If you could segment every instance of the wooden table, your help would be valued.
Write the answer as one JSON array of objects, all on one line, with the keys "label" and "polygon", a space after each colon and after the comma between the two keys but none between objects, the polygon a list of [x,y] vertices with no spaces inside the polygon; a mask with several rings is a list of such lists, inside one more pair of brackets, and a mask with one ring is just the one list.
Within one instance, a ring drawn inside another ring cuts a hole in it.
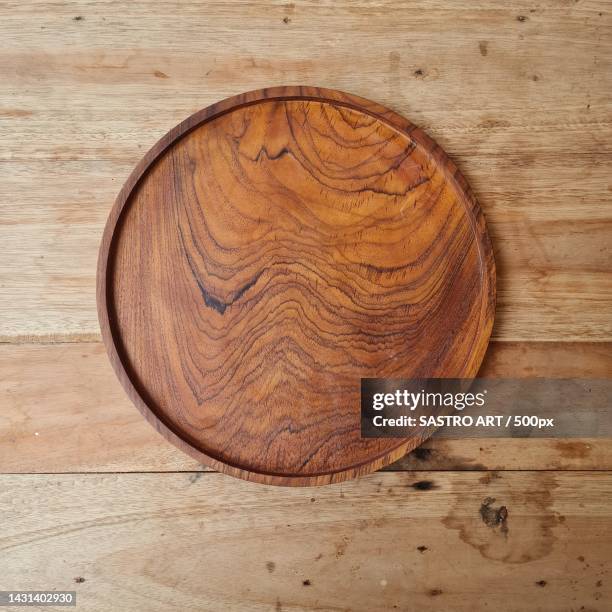
[{"label": "wooden table", "polygon": [[[612,35],[609,3],[596,1],[476,2],[419,1],[225,2],[0,2],[0,452],[0,589],[75,589],[82,610],[606,610],[612,601],[612,444],[606,440],[434,440],[386,471],[342,485],[292,490],[245,483],[204,469],[161,439],[130,404],[113,375],[100,341],[95,304],[95,263],[103,225],[117,191],[138,159],[162,134],[192,112],[231,94],[275,84],[310,84],[350,91],[390,106],[427,130],[450,154],[470,181],[487,217],[499,270],[497,322],[483,374],[495,376],[606,377],[612,376],[611,142]],[[507,507],[506,531],[484,521],[480,509]]]}]

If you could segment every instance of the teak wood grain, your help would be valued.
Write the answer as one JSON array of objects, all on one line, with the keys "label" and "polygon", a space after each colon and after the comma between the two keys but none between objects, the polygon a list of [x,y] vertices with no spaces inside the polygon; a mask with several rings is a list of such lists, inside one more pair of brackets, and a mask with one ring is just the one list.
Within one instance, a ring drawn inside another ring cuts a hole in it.
[{"label": "teak wood grain", "polygon": [[137,407],[164,436],[200,460],[234,476],[275,484],[324,484],[358,476],[389,464],[423,441],[419,434],[403,439],[364,439],[360,433],[360,378],[365,377],[474,377],[480,366],[491,334],[495,304],[495,267],[484,218],[462,175],[439,147],[416,126],[383,106],[345,93],[310,87],[279,87],[234,96],[201,111],[181,123],[148,152],[123,187],[109,218],[101,246],[98,273],[98,301],[102,333],[117,375]]}]

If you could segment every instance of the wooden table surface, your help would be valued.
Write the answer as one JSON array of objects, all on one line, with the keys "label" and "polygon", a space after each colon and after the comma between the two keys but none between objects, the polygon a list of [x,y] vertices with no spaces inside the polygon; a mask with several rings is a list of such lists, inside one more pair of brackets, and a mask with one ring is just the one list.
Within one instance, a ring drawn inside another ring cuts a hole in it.
[{"label": "wooden table surface", "polygon": [[[612,377],[612,117],[612,23],[609,3],[586,0],[479,2],[417,1],[225,2],[0,2],[0,589],[75,589],[82,610],[583,610],[609,610],[612,604],[612,443],[608,440],[433,440],[386,471],[340,485],[292,490],[245,483],[207,470],[162,440],[129,403],[112,372],[100,340],[95,303],[95,268],[102,228],[118,189],[142,155],[161,135],[191,113],[226,96],[271,85],[308,84],[348,91],[386,104],[427,130],[445,149],[468,178],[487,217],[498,268],[498,315],[483,374],[498,376]],[[502,505],[508,509],[503,529],[484,518]]]}]

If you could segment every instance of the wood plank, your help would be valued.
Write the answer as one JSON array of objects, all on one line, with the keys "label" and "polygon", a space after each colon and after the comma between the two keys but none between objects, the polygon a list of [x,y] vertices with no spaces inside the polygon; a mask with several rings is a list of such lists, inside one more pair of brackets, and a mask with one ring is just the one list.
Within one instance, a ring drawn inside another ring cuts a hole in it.
[{"label": "wood plank", "polygon": [[[572,131],[572,150],[597,152],[610,145],[605,138],[589,139],[584,129],[598,133],[610,120],[606,85],[609,81],[610,18],[605,2],[590,1],[577,3],[540,2],[536,9],[530,2],[484,2],[450,5],[439,2],[302,2],[297,5],[280,2],[186,3],[152,1],[123,5],[119,15],[115,6],[89,2],[65,4],[57,2],[8,3],[1,43],[3,72],[7,75],[5,95],[13,104],[4,111],[20,132],[19,145],[1,150],[6,159],[103,157],[134,159],[142,126],[153,136],[158,125],[167,130],[187,114],[230,94],[286,81],[332,85],[363,95],[376,91],[382,104],[396,105],[424,127],[476,132],[485,147],[476,147],[485,156],[500,146],[488,147],[490,128],[497,128],[503,138],[526,138],[516,144],[537,144],[527,127],[540,126],[547,136],[535,151],[546,150],[550,138],[566,151],[567,140],[561,126]],[[65,116],[66,93],[73,94],[72,108],[87,108],[87,115]],[[506,153],[526,154],[524,147],[506,147]],[[53,114],[57,130],[52,134],[46,129]],[[359,71],[346,71],[346,65],[359,65]],[[138,103],[127,107],[122,104],[128,98]],[[357,34],[364,45],[352,44]]]},{"label": "wood plank", "polygon": [[[107,472],[200,470],[204,468],[169,444],[150,427],[131,404],[114,375],[101,343],[75,343],[36,345],[0,345],[0,404],[0,472],[30,473],[51,472]],[[433,440],[394,465],[391,469],[479,470],[494,469],[612,469],[612,444],[606,439],[579,440],[519,439]],[[553,343],[494,343],[490,347],[480,375],[491,377],[528,377],[532,376],[602,378],[612,376],[612,343],[557,344]]]},{"label": "wood plank", "polygon": [[[4,249],[0,269],[0,341],[99,339],[94,303],[94,267],[102,226],[118,188],[138,159],[163,133],[193,111],[234,93],[281,82],[314,83],[351,91],[390,106],[428,130],[457,162],[472,184],[489,221],[499,268],[499,307],[494,337],[501,340],[612,340],[612,320],[610,316],[612,218],[610,210],[612,43],[610,13],[605,2],[590,0],[577,3],[479,2],[465,5],[425,0],[410,3],[376,2],[146,2],[117,5],[91,2],[7,2],[0,25],[0,160],[0,195],[3,200],[0,233]],[[357,34],[363,44],[353,45]]]},{"label": "wood plank", "polygon": [[88,610],[314,610],[453,610],[457,612],[490,609],[514,611],[603,610],[612,597],[610,574],[612,473],[511,472],[485,478],[477,473],[378,473],[353,482],[318,488],[290,490],[236,481],[220,474],[168,474],[20,476],[0,476],[0,507],[3,512],[0,589],[75,589],[79,606]]},{"label": "wood plank", "polygon": [[166,442],[142,417],[129,400],[115,376],[102,343],[77,343],[73,344],[28,345],[0,345],[0,392],[3,408],[0,418],[0,472],[135,471],[201,469],[197,462]]}]

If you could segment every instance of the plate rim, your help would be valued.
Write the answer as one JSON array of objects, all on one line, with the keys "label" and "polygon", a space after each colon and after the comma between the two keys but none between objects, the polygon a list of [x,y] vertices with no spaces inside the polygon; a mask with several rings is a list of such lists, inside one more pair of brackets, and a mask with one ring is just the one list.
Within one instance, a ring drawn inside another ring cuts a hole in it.
[{"label": "plate rim", "polygon": [[467,378],[475,377],[483,361],[490,339],[495,315],[496,297],[496,269],[493,250],[483,213],[466,179],[442,148],[420,128],[389,108],[365,98],[334,89],[309,86],[278,86],[250,91],[225,98],[194,113],[170,130],[149,149],[129,175],[116,198],[106,222],[98,254],[96,282],[96,296],[98,316],[103,342],[113,369],[129,398],[144,417],[164,438],[199,462],[228,475],[259,483],[283,486],[314,486],[341,482],[376,471],[397,460],[423,443],[432,434],[400,439],[398,445],[378,456],[346,469],[313,475],[292,475],[250,470],[217,459],[196,448],[186,435],[179,436],[151,409],[133,382],[117,348],[109,311],[109,260],[116,228],[133,191],[154,164],[163,154],[188,133],[204,124],[239,108],[267,101],[294,100],[309,100],[338,105],[368,114],[408,137],[428,155],[444,173],[446,180],[452,182],[456,191],[464,196],[462,200],[473,230],[480,258],[480,268],[484,297],[481,309],[476,345],[469,359]]}]

